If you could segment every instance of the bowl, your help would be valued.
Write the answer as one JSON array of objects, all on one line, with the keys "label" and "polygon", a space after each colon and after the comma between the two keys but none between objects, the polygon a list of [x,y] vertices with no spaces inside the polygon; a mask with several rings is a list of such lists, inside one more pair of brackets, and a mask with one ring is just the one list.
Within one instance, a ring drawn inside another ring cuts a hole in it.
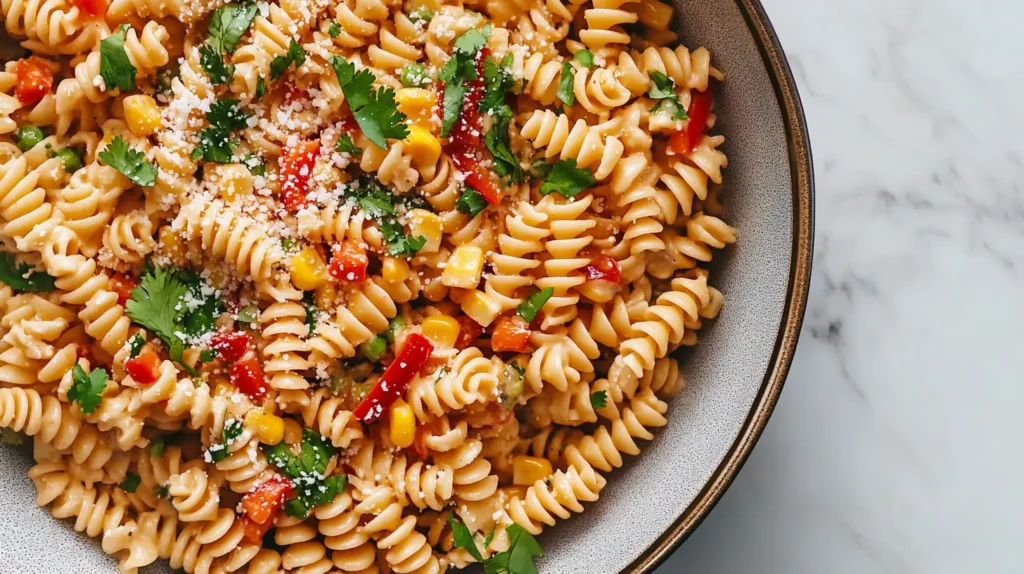
[{"label": "bowl", "polygon": [[[668,423],[643,450],[612,475],[600,498],[584,513],[547,530],[540,541],[547,554],[539,563],[541,572],[650,572],[693,532],[726,490],[754,446],[777,401],[794,353],[808,292],[813,238],[813,175],[806,126],[794,79],[764,10],[757,0],[677,0],[677,30],[684,45],[711,49],[714,64],[728,76],[717,92],[718,124],[715,131],[725,135],[729,164],[722,196],[726,221],[739,229],[739,243],[717,258],[711,280],[728,298],[720,318],[701,332],[701,344],[680,358],[688,384],[684,392],[672,400]],[[0,537],[0,571],[13,574],[73,574],[116,572],[116,563],[93,542],[34,505],[34,488],[26,475],[32,457],[21,449],[1,448],[0,453],[0,516],[5,518]],[[170,571],[165,562],[149,571]]]}]

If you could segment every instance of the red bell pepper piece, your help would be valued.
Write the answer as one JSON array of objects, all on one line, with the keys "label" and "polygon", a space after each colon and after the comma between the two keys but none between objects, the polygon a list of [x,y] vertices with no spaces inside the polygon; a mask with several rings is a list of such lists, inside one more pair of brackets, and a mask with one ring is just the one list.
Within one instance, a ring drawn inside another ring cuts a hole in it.
[{"label": "red bell pepper piece", "polygon": [[92,16],[99,16],[105,14],[108,6],[108,0],[73,0],[73,4],[86,13]]},{"label": "red bell pepper piece", "polygon": [[329,275],[338,281],[352,283],[361,283],[365,281],[367,276],[368,257],[364,248],[359,244],[353,241],[346,241],[332,246],[332,258],[328,268]]},{"label": "red bell pepper piece", "polygon": [[390,364],[374,387],[352,412],[355,417],[366,423],[374,422],[397,398],[404,394],[410,382],[427,362],[433,350],[433,345],[426,337],[418,333],[408,335],[402,347],[394,361]]},{"label": "red bell pepper piece", "polygon": [[118,303],[123,306],[131,297],[131,291],[140,284],[137,278],[122,273],[117,273],[110,278],[110,286],[111,290],[118,294]]},{"label": "red bell pepper piece", "polygon": [[252,544],[261,544],[263,538],[270,529],[274,525],[274,521],[268,519],[265,523],[259,524],[244,514],[237,520],[242,528],[244,540]]},{"label": "red bell pepper piece", "polygon": [[463,349],[471,345],[483,332],[483,328],[474,320],[467,316],[463,315],[455,318],[459,324],[460,328],[458,337],[455,344],[455,348],[459,349]]},{"label": "red bell pepper piece", "polygon": [[40,101],[50,90],[53,84],[53,75],[47,63],[40,58],[28,58],[18,61],[15,67],[16,75],[15,94],[18,100],[24,105],[33,105]]},{"label": "red bell pepper piece", "polygon": [[319,141],[306,141],[286,149],[281,157],[280,178],[282,182],[281,187],[281,199],[286,209],[294,213],[305,206],[311,176],[321,145]]},{"label": "red bell pepper piece", "polygon": [[233,363],[242,358],[251,345],[251,337],[248,333],[241,331],[222,331],[216,333],[211,337],[210,346],[217,351],[221,360],[226,363]]},{"label": "red bell pepper piece", "polygon": [[229,370],[230,380],[238,390],[252,399],[257,400],[265,398],[267,390],[267,384],[263,369],[254,353],[250,353],[245,357],[232,364]]},{"label": "red bell pepper piece", "polygon": [[244,496],[241,502],[244,514],[254,522],[261,525],[272,521],[273,517],[282,509],[286,501],[292,492],[293,486],[290,480],[278,474],[274,474],[251,490]]},{"label": "red bell pepper piece", "polygon": [[141,352],[137,357],[127,360],[125,366],[126,372],[130,375],[135,382],[144,385],[149,385],[155,383],[159,377],[159,358],[156,352],[149,350]]},{"label": "red bell pepper piece", "polygon": [[522,318],[517,315],[510,317],[503,317],[499,319],[492,334],[491,341],[492,350],[496,352],[507,351],[521,352],[526,347],[531,331],[528,323]]},{"label": "red bell pepper piece", "polygon": [[693,152],[700,141],[709,117],[713,98],[712,92],[709,90],[702,92],[693,92],[688,113],[689,119],[686,125],[680,130],[672,135],[669,140],[668,148],[671,153],[678,155],[687,155]]},{"label": "red bell pepper piece", "polygon": [[618,284],[621,278],[621,270],[616,260],[608,255],[600,255],[592,260],[583,270],[584,274],[588,280],[603,280]]},{"label": "red bell pepper piece", "polygon": [[479,165],[478,152],[474,152],[463,146],[450,146],[449,153],[456,167],[465,177],[465,183],[479,193],[490,205],[497,205],[501,203],[502,192],[489,172]]}]

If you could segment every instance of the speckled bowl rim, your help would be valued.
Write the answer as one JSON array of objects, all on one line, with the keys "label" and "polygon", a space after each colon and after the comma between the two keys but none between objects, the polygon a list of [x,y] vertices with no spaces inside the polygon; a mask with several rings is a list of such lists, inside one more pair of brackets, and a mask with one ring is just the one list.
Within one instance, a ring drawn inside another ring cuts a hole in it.
[{"label": "speckled bowl rim", "polygon": [[796,349],[806,306],[810,282],[814,232],[814,183],[812,159],[806,120],[794,77],[778,38],[762,5],[759,0],[735,0],[758,47],[781,109],[787,138],[794,209],[792,254],[788,292],[777,339],[767,371],[749,414],[728,452],[697,497],[671,526],[623,572],[650,573],[692,534],[714,507],[731,484],[756,444],[778,401]]}]

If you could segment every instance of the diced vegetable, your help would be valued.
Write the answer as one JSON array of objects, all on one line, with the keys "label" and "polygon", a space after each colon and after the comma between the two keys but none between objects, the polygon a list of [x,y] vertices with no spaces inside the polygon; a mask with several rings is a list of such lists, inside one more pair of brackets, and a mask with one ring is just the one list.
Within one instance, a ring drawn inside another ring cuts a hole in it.
[{"label": "diced vegetable", "polygon": [[366,280],[368,263],[369,261],[365,249],[359,244],[352,241],[346,241],[332,246],[332,257],[328,271],[331,277],[338,281],[350,283],[361,283]]},{"label": "diced vegetable", "polygon": [[427,338],[420,334],[414,333],[407,337],[395,360],[388,367],[375,386],[353,411],[355,417],[366,423],[372,422],[380,417],[383,413],[398,397],[402,396],[411,381],[426,363],[433,350],[433,346]]},{"label": "diced vegetable", "polygon": [[109,1],[107,0],[73,0],[73,4],[90,16],[101,16],[106,12]]},{"label": "diced vegetable", "polygon": [[260,443],[270,445],[275,445],[279,443],[283,440],[284,430],[284,422],[282,418],[276,415],[264,411],[260,409],[253,409],[246,415],[245,422],[246,428],[250,430]]},{"label": "diced vegetable", "polygon": [[123,306],[132,298],[131,291],[139,286],[139,280],[123,273],[119,273],[112,276],[110,280],[110,286],[111,290],[118,294],[118,303]]},{"label": "diced vegetable", "polygon": [[513,484],[523,486],[530,486],[539,481],[547,478],[553,473],[552,464],[548,459],[523,455],[518,455],[513,458]]},{"label": "diced vegetable", "polygon": [[41,59],[32,57],[18,61],[15,67],[16,78],[15,95],[23,105],[28,106],[36,104],[49,92],[53,84],[53,75],[47,63]]},{"label": "diced vegetable", "polygon": [[531,331],[527,322],[519,316],[503,317],[498,320],[491,338],[491,343],[492,349],[496,352],[508,351],[521,352],[526,347]]},{"label": "diced vegetable", "polygon": [[364,343],[360,347],[360,352],[366,359],[372,362],[378,361],[387,351],[387,339],[379,335]]},{"label": "diced vegetable", "polygon": [[306,197],[309,187],[309,182],[320,148],[320,141],[308,141],[286,148],[281,158],[280,178],[282,182],[281,187],[281,199],[286,209],[292,212],[296,212],[306,204]]},{"label": "diced vegetable", "polygon": [[671,136],[669,140],[668,149],[671,153],[678,155],[687,155],[693,152],[700,141],[709,118],[713,97],[710,89],[703,92],[696,91],[692,92],[690,105],[688,109],[689,120],[683,128]]},{"label": "diced vegetable", "polygon": [[292,494],[293,486],[290,480],[278,474],[273,474],[248,492],[242,499],[241,505],[243,509],[243,513],[254,522],[258,524],[264,524],[271,521],[274,516],[282,509],[287,498]]},{"label": "diced vegetable", "polygon": [[426,318],[422,321],[421,326],[423,334],[434,342],[439,348],[448,349],[453,348],[460,334],[460,325],[458,321],[451,317],[440,315],[435,315]]},{"label": "diced vegetable", "polygon": [[388,342],[393,343],[401,330],[405,328],[406,322],[405,318],[401,315],[397,315],[389,321],[388,328],[384,335]]},{"label": "diced vegetable", "polygon": [[248,356],[231,365],[229,373],[232,382],[238,390],[253,400],[260,400],[266,396],[267,388],[267,382],[262,368],[256,356],[250,353]]},{"label": "diced vegetable", "polygon": [[455,348],[459,349],[463,349],[473,344],[478,337],[483,333],[483,327],[473,319],[465,315],[461,315],[455,318],[459,326],[458,338],[455,343]]},{"label": "diced vegetable", "polygon": [[416,420],[412,408],[403,399],[399,398],[392,403],[389,409],[389,425],[390,439],[393,445],[402,448],[407,448],[412,445],[416,437]]},{"label": "diced vegetable", "polygon": [[16,131],[17,145],[22,151],[28,151],[41,142],[45,137],[44,133],[39,127],[33,126],[22,126]]},{"label": "diced vegetable", "polygon": [[618,284],[621,278],[621,270],[616,260],[610,256],[606,255],[601,255],[591,260],[583,271],[588,280],[603,280]]},{"label": "diced vegetable", "polygon": [[73,173],[82,168],[82,159],[79,153],[74,148],[63,148],[55,152],[54,156],[62,161],[64,169],[68,173]]},{"label": "diced vegetable", "polygon": [[291,279],[296,287],[304,291],[314,291],[327,280],[327,268],[317,251],[311,247],[305,247],[299,253],[292,257],[290,264]]},{"label": "diced vegetable", "polygon": [[220,359],[226,363],[233,363],[241,359],[249,348],[252,342],[251,336],[247,333],[242,331],[221,331],[212,336],[210,342],[210,346],[217,351]]},{"label": "diced vegetable", "polygon": [[141,352],[137,357],[128,360],[125,364],[126,371],[136,383],[147,385],[155,383],[159,377],[159,358],[156,352],[149,350]]}]

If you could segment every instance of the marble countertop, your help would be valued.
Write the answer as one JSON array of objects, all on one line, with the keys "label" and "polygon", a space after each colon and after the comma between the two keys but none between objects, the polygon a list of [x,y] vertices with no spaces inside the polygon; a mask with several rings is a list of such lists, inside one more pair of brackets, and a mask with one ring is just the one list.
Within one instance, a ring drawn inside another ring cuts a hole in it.
[{"label": "marble countertop", "polygon": [[799,349],[778,408],[744,469],[708,519],[657,573],[794,574],[1024,572],[1024,448],[1020,443],[1020,406],[1024,399],[1024,106],[1024,36],[1019,31],[1024,5],[1020,0],[763,0],[796,74],[810,128],[817,182],[817,237],[811,293]]}]

